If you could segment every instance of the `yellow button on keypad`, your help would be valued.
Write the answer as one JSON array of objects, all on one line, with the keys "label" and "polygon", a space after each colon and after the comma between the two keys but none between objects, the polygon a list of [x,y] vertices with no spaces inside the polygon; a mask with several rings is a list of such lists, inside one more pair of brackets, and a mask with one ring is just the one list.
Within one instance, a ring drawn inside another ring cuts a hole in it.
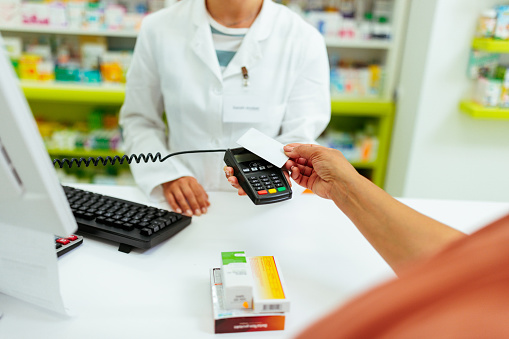
[{"label": "yellow button on keypad", "polygon": [[275,189],[269,189],[268,192],[272,194],[272,193],[276,193],[278,191]]}]

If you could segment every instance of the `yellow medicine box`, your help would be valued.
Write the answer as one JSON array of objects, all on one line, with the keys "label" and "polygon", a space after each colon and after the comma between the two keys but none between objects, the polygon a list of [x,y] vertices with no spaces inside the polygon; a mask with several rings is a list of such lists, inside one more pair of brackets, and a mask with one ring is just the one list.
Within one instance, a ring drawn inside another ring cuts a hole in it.
[{"label": "yellow medicine box", "polygon": [[279,265],[275,257],[271,256],[258,256],[254,257],[249,257],[248,260],[251,267],[251,272],[254,284],[253,287],[253,309],[255,313],[271,312],[288,312],[290,308],[290,301],[288,298],[286,289]]}]

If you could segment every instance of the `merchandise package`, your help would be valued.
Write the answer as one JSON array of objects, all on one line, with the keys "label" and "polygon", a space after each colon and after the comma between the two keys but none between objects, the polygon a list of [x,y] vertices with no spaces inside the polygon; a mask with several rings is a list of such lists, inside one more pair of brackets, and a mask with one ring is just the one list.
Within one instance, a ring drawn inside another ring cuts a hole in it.
[{"label": "merchandise package", "polygon": [[215,333],[224,333],[247,332],[261,331],[284,330],[285,322],[285,314],[281,312],[265,313],[255,313],[253,309],[238,309],[228,310],[224,308],[223,301],[223,296],[221,272],[221,268],[212,268],[210,272],[211,290]]}]

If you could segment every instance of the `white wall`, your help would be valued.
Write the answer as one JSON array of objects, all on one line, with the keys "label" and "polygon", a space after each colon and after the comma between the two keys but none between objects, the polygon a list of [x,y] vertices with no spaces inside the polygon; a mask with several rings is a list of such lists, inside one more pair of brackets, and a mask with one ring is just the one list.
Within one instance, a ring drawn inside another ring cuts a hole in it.
[{"label": "white wall", "polygon": [[430,0],[412,2],[403,57],[397,113],[385,189],[392,195],[407,197],[509,201],[509,121],[494,121],[473,119],[459,111],[458,106],[460,100],[468,95],[472,85],[465,75],[471,43],[479,13],[484,9],[499,3],[495,0]]}]

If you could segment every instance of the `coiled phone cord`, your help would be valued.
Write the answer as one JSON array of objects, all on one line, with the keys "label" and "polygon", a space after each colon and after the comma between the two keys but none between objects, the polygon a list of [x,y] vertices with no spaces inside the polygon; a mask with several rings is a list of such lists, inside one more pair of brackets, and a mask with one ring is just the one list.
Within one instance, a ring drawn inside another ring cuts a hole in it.
[{"label": "coiled phone cord", "polygon": [[79,168],[83,164],[87,167],[91,164],[97,167],[100,162],[104,167],[109,163],[113,166],[117,160],[120,165],[126,162],[130,164],[134,161],[137,163],[143,162],[148,163],[149,161],[154,162],[162,162],[173,156],[182,154],[199,153],[226,152],[226,149],[216,149],[214,150],[200,150],[182,151],[169,154],[163,157],[159,152],[153,155],[152,153],[144,154],[143,153],[137,154],[119,156],[117,155],[113,157],[108,156],[104,158],[101,156],[95,158],[91,157],[87,158],[55,159],[53,161],[53,165],[58,164],[59,168],[63,168],[66,163],[70,169],[74,163]]}]

